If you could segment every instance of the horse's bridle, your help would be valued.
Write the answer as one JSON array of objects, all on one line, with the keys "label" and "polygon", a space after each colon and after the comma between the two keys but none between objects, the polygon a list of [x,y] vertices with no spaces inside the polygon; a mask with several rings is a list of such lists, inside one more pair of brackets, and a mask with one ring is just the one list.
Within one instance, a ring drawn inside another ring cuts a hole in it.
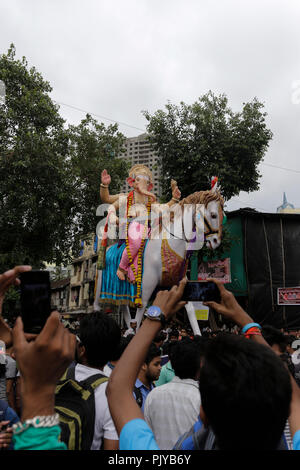
[{"label": "horse's bridle", "polygon": [[[206,238],[216,234],[219,234],[220,228],[216,229],[213,229],[211,225],[206,216],[204,216],[204,239],[206,242]],[[188,240],[185,238],[180,238],[178,237],[169,230],[163,225],[163,219],[162,221],[162,227],[175,238],[181,240],[185,240],[183,241],[188,242],[192,241],[193,240]]]},{"label": "horse's bridle", "polygon": [[208,236],[220,233],[219,232],[219,228],[217,229],[213,229],[210,224],[206,217],[204,217],[204,228],[206,228],[205,232],[204,230],[204,235],[207,236]]},{"label": "horse's bridle", "polygon": [[[213,230],[210,225],[208,221],[204,217],[204,228],[206,224],[208,227],[209,225],[209,229],[208,231],[204,231],[204,239],[206,239],[206,235],[211,235],[215,233],[218,233],[218,230]],[[194,240],[195,239],[187,240],[184,235],[184,238],[180,238],[174,234],[164,226],[163,221],[162,222],[162,227],[171,235],[175,238],[179,240],[182,240],[188,243]],[[196,226],[196,224],[193,225]],[[184,234],[184,229],[183,232]],[[196,234],[195,235],[196,237]]]}]

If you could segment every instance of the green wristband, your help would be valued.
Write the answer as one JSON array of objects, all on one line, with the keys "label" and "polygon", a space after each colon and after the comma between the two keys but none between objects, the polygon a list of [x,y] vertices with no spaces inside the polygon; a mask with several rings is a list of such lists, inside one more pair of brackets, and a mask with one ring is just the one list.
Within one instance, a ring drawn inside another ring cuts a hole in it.
[{"label": "green wristband", "polygon": [[66,450],[67,448],[65,444],[59,440],[59,438],[61,431],[60,426],[56,426],[37,428],[30,426],[22,432],[18,434],[14,434],[13,437],[14,449],[17,450]]}]

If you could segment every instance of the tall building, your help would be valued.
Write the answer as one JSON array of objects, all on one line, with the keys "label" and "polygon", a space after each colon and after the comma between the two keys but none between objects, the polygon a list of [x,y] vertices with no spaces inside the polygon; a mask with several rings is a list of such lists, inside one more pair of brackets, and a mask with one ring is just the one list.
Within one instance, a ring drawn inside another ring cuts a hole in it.
[{"label": "tall building", "polygon": [[[125,144],[125,148],[126,152],[121,155],[121,158],[124,158],[129,163],[131,167],[137,164],[144,164],[152,171],[154,184],[153,191],[156,196],[159,197],[161,196],[161,188],[159,182],[160,172],[158,166],[158,158],[157,153],[152,150],[150,144],[148,140],[148,134],[144,133],[136,137],[127,138]],[[126,182],[121,189],[122,192],[129,192],[130,188]]]},{"label": "tall building", "polygon": [[300,208],[295,208],[293,204],[289,203],[287,200],[286,194],[284,191],[283,198],[283,204],[277,208],[277,213],[291,213],[300,214]]}]

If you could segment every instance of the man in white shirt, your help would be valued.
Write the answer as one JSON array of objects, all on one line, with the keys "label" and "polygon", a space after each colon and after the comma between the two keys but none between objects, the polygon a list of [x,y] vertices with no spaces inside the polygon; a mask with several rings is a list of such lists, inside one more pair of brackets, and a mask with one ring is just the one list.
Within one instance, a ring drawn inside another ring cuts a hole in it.
[{"label": "man in white shirt", "polygon": [[129,335],[134,335],[136,334],[137,322],[135,321],[131,321],[130,324],[130,328],[127,329],[124,334],[124,337],[127,337]]},{"label": "man in white shirt", "polygon": [[203,345],[202,341],[185,338],[177,343],[172,352],[172,366],[175,372],[175,377],[168,383],[155,388],[150,392],[146,400],[144,411],[144,416],[146,421],[153,431],[158,447],[163,450],[168,450],[173,448],[179,437],[197,421],[201,403],[198,380],[200,364],[200,358],[203,352]]},{"label": "man in white shirt", "polygon": [[118,361],[126,348],[132,338],[133,337],[126,337],[122,336],[120,340],[120,342],[118,346],[113,353],[113,354],[110,359],[105,366],[103,370],[104,374],[109,377],[111,374]]},{"label": "man in white shirt", "polygon": [[[116,322],[108,315],[100,312],[96,312],[84,318],[80,324],[79,337],[80,341],[77,346],[77,364],[75,368],[75,378],[78,382],[84,380],[93,375],[100,374],[104,375],[103,368],[111,356],[113,351],[118,347],[121,335],[120,329]],[[95,422],[94,435],[91,450],[99,450],[102,448],[105,450],[118,450],[118,436],[113,422],[110,413],[106,396],[107,381],[99,385],[95,390]]]},{"label": "man in white shirt", "polygon": [[[114,450],[118,449],[118,437],[110,413],[106,396],[107,381],[95,389],[95,421],[94,436],[91,448],[91,450],[100,450],[103,442],[103,448],[106,450]],[[101,373],[103,372],[101,370],[89,367],[82,364],[77,364],[75,370],[75,379],[78,381],[82,381],[93,375]]]}]

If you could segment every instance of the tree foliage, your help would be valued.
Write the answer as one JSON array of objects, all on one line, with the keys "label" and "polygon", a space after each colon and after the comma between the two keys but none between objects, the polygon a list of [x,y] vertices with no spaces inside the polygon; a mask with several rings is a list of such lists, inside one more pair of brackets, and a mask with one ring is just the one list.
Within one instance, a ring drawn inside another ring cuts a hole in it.
[{"label": "tree foliage", "polygon": [[222,194],[227,200],[243,191],[249,192],[259,189],[259,178],[258,165],[262,161],[273,133],[266,127],[266,114],[263,110],[263,104],[256,99],[249,103],[244,103],[241,112],[233,112],[228,105],[228,98],[223,94],[216,97],[212,92],[208,92],[191,105],[181,102],[178,106],[168,102],[164,110],[158,110],[152,116],[148,111],[143,112],[148,122],[147,129],[150,135],[150,141],[160,158],[162,188],[165,198],[170,192],[170,178],[175,178],[184,196],[196,191],[209,189],[211,176],[218,176],[222,187]]},{"label": "tree foliage", "polygon": [[70,126],[69,131],[71,164],[73,169],[74,183],[76,189],[75,194],[76,216],[79,233],[77,239],[83,234],[87,234],[91,232],[95,232],[96,226],[99,219],[96,215],[97,208],[101,203],[99,192],[100,185],[101,172],[105,167],[112,176],[112,181],[110,187],[112,194],[119,192],[121,184],[123,183],[127,175],[127,164],[125,160],[116,157],[122,153],[125,139],[124,135],[118,132],[118,125],[112,125],[105,127],[103,123],[99,123],[88,114],[85,119],[77,126]]},{"label": "tree foliage", "polygon": [[6,102],[0,106],[0,224],[0,249],[2,265],[6,267],[25,262],[38,266],[42,263],[56,259],[61,262],[71,246],[71,235],[73,231],[73,201],[72,180],[68,158],[68,136],[64,126],[64,122],[49,95],[51,88],[34,67],[29,69],[26,59],[16,60],[15,49],[12,45],[7,54],[0,57],[0,78],[6,85]]},{"label": "tree foliage", "polygon": [[116,126],[105,127],[88,116],[77,126],[67,127],[56,106],[49,95],[52,89],[50,85],[34,67],[30,68],[25,57],[18,61],[13,44],[7,54],[0,55],[0,79],[5,83],[6,91],[5,103],[0,104],[0,273],[16,264],[27,263],[39,268],[45,263],[66,264],[76,241],[80,235],[89,231],[95,231],[96,223],[96,208],[100,203],[99,188],[101,170],[106,167],[113,175],[112,189],[116,189],[121,180],[126,176],[126,163],[116,157],[121,150],[125,138],[118,131]]}]

